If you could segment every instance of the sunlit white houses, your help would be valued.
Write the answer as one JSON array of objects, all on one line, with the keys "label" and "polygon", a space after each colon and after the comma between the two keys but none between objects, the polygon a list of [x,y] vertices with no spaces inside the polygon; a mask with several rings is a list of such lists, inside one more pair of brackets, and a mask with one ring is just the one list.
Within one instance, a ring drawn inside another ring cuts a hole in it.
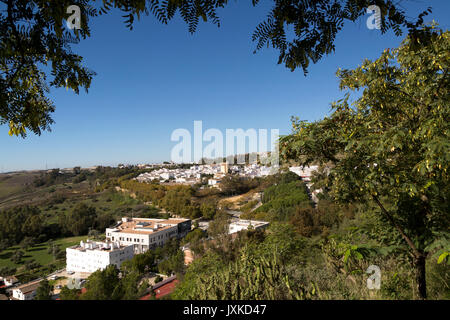
[{"label": "sunlit white houses", "polygon": [[134,255],[134,249],[132,245],[122,245],[118,242],[99,242],[87,241],[85,242],[81,241],[79,245],[72,246],[66,249],[66,270],[70,272],[94,272],[97,270],[103,270],[109,265],[113,264],[120,268],[121,264],[125,261],[132,259]]},{"label": "sunlit white houses", "polygon": [[171,172],[164,172],[160,174],[160,178],[163,180],[169,180],[170,178],[174,178],[174,174]]},{"label": "sunlit white houses", "polygon": [[184,237],[191,229],[191,219],[173,219],[175,218],[165,219],[131,218],[125,217],[114,226],[114,227],[106,229],[106,238],[110,241],[114,242],[116,241],[125,246],[132,245],[136,254],[145,252],[158,246],[162,246],[170,239],[175,237],[180,238]]}]

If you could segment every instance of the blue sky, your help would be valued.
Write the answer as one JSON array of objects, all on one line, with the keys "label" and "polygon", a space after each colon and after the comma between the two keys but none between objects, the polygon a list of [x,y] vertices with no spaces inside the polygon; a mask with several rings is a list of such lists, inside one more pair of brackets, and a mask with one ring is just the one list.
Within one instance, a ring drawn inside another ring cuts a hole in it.
[{"label": "blue sky", "polygon": [[[282,135],[290,132],[290,116],[295,115],[306,120],[318,120],[329,113],[331,102],[340,99],[344,94],[338,90],[338,82],[335,73],[338,68],[356,68],[364,58],[376,59],[385,48],[397,47],[402,39],[394,36],[392,32],[382,35],[380,31],[366,29],[366,16],[355,24],[348,24],[338,36],[335,53],[310,66],[307,77],[301,70],[293,72],[276,63],[278,56],[274,49],[264,49],[253,55],[255,44],[250,39],[256,25],[267,15],[270,4],[268,0],[254,8],[250,5],[251,1],[236,1],[219,11],[222,23],[220,28],[212,24],[201,23],[195,35],[189,34],[185,23],[178,17],[167,25],[159,24],[153,16],[149,16],[136,23],[133,31],[127,30],[119,13],[115,13],[92,20],[92,37],[73,47],[74,51],[85,57],[85,65],[97,72],[88,94],[82,92],[78,95],[64,89],[52,89],[50,96],[56,106],[52,132],[45,132],[40,136],[29,134],[27,138],[9,137],[7,125],[0,126],[0,172],[29,169],[62,168],[76,166],[109,165],[157,162],[170,159],[170,151],[177,143],[170,140],[171,133],[178,128],[185,128],[193,132],[193,120],[203,120],[203,130],[210,128],[227,129],[279,129]],[[428,6],[433,6],[433,12],[425,21],[434,19],[444,28],[448,29],[450,2],[443,0],[416,0],[402,2],[408,14],[414,16]]]}]

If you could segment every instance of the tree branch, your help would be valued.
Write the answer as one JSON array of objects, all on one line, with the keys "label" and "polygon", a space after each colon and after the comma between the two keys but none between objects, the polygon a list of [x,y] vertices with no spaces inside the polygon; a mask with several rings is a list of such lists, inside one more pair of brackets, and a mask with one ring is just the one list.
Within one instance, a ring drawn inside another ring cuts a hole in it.
[{"label": "tree branch", "polygon": [[373,198],[380,208],[385,215],[391,223],[400,233],[403,238],[407,243],[413,251],[416,258],[420,257],[425,255],[417,249],[413,242],[406,234],[403,230],[396,222],[393,217],[385,208],[380,201],[377,196],[373,195],[372,196]]}]

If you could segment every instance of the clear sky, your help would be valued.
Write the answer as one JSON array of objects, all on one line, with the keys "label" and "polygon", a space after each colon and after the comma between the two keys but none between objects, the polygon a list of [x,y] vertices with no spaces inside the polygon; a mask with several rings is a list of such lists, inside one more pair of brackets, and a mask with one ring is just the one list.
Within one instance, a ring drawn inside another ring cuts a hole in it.
[{"label": "clear sky", "polygon": [[[222,23],[221,28],[209,23],[200,23],[197,33],[189,35],[186,24],[178,17],[166,25],[161,24],[151,15],[136,23],[133,31],[127,30],[118,12],[92,20],[92,37],[74,46],[73,50],[85,57],[85,64],[97,73],[87,94],[83,91],[78,95],[64,89],[52,89],[50,96],[56,106],[52,132],[45,132],[40,136],[29,134],[26,139],[8,136],[8,126],[0,126],[0,172],[28,169],[60,168],[82,166],[148,163],[170,160],[171,149],[177,144],[169,139],[176,128],[185,128],[193,132],[193,120],[203,120],[203,129],[218,128],[225,133],[225,129],[279,129],[281,134],[288,134],[291,128],[290,117],[294,115],[306,120],[317,120],[330,113],[330,103],[342,97],[335,74],[338,68],[356,68],[364,58],[376,59],[384,49],[397,47],[402,39],[394,36],[392,32],[382,35],[379,30],[368,30],[365,17],[354,24],[348,24],[338,36],[335,53],[323,58],[318,64],[309,66],[309,74],[305,77],[302,70],[292,72],[282,65],[277,65],[277,50],[265,48],[253,55],[255,45],[250,38],[257,24],[267,16],[271,1],[264,1],[254,9],[249,1],[235,1],[219,11]],[[450,0],[412,0],[401,2],[409,16],[415,16],[430,5],[434,11],[424,21],[435,20],[446,30],[449,24]]]}]

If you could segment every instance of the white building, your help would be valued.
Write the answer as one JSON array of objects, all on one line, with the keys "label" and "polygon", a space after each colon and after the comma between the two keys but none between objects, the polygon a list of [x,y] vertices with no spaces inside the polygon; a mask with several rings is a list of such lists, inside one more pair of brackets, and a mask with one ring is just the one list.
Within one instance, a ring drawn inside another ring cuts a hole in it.
[{"label": "white building", "polygon": [[6,287],[12,286],[19,283],[19,280],[14,276],[7,276],[9,277],[5,277],[3,280]]},{"label": "white building", "polygon": [[87,242],[80,241],[80,245],[73,246],[66,249],[66,270],[76,272],[94,272],[97,270],[103,270],[109,265],[113,264],[120,268],[121,264],[125,261],[132,259],[134,254],[133,246],[129,245],[121,245],[117,242],[93,242],[88,240]]},{"label": "white building", "polygon": [[35,281],[34,281],[21,285],[17,287],[12,290],[12,294],[13,300],[33,300],[36,295],[37,288],[38,288],[40,283],[42,280],[40,279]]},{"label": "white building", "polygon": [[289,167],[289,169],[290,171],[295,173],[301,177],[302,179],[303,180],[308,182],[311,181],[311,177],[313,172],[318,170],[318,166],[299,166],[295,167]]},{"label": "white building", "polygon": [[232,221],[229,225],[229,234],[231,234],[244,230],[254,229],[253,230],[264,228],[268,226],[270,222],[251,220],[243,220],[239,219],[239,220]]},{"label": "white building", "polygon": [[125,217],[112,228],[106,228],[106,238],[111,241],[115,242],[116,241],[125,246],[133,245],[135,253],[139,254],[158,246],[162,246],[170,239],[175,237],[180,238],[184,237],[191,229],[191,219],[176,219],[172,218],[168,219],[131,218]]},{"label": "white building", "polygon": [[208,185],[212,186],[216,186],[219,182],[220,184],[220,180],[214,179],[208,179]]}]

